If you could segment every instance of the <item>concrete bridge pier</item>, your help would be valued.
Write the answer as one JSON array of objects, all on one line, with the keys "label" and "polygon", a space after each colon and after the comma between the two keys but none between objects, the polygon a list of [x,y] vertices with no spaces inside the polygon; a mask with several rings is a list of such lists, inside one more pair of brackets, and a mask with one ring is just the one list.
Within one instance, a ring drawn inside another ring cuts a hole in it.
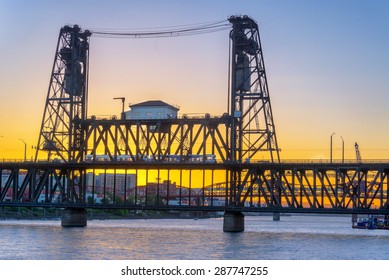
[{"label": "concrete bridge pier", "polygon": [[280,212],[273,212],[273,221],[280,221]]},{"label": "concrete bridge pier", "polygon": [[64,227],[83,227],[87,226],[87,214],[86,209],[82,208],[65,208],[62,212],[61,226]]},{"label": "concrete bridge pier", "polygon": [[244,214],[240,212],[228,211],[227,210],[224,214],[223,229],[224,232],[243,232],[244,230]]}]

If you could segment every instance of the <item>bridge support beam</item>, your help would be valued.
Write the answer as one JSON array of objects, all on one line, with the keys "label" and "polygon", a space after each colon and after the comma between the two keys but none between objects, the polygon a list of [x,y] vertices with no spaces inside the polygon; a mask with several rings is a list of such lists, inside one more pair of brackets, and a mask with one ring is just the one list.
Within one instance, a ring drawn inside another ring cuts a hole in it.
[{"label": "bridge support beam", "polygon": [[244,231],[244,214],[240,212],[237,212],[227,211],[224,213],[223,230],[225,232],[240,232]]},{"label": "bridge support beam", "polygon": [[61,226],[64,227],[85,227],[87,224],[87,214],[86,209],[80,208],[67,208],[63,210],[62,215]]}]

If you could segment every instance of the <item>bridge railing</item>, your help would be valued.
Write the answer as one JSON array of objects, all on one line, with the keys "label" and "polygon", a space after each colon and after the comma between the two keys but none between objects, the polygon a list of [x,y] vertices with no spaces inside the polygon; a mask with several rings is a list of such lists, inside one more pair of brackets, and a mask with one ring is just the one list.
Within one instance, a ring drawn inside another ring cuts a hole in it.
[{"label": "bridge railing", "polygon": [[[366,159],[358,161],[354,159],[336,160],[331,161],[327,159],[287,159],[279,161],[282,164],[334,164],[338,165],[343,164],[359,164],[357,163],[366,164],[389,164],[389,159]],[[30,163],[34,163],[34,160],[28,160],[13,158],[0,158],[0,163],[21,163],[25,162]],[[257,164],[263,163],[266,164],[272,162],[265,160],[250,160],[250,163]],[[42,159],[37,161],[40,163],[51,162],[59,163],[61,161],[56,158],[50,161]],[[223,163],[221,159],[216,158],[211,162],[207,163]]]},{"label": "bridge railing", "polygon": [[34,160],[27,160],[21,159],[17,159],[1,158],[0,156],[0,162],[9,163],[16,162],[14,163],[29,162],[34,162]]},{"label": "bridge railing", "polygon": [[[346,164],[355,164],[359,163],[366,164],[370,164],[381,163],[386,164],[384,163],[389,163],[389,159],[366,159],[357,161],[356,159],[334,160],[330,161],[329,159],[284,159],[286,160],[281,160],[281,163],[294,164],[314,163],[317,164]],[[258,161],[259,164],[262,161]]]}]

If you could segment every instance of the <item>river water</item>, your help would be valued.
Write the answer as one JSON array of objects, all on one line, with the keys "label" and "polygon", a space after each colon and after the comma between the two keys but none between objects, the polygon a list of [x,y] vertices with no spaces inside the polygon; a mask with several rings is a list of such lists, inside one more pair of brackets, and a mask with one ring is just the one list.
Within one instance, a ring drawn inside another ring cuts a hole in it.
[{"label": "river water", "polygon": [[60,226],[60,221],[0,220],[0,259],[5,260],[150,260],[261,260],[362,260],[389,260],[389,230],[373,230],[351,229],[351,216],[291,215],[293,216],[281,216],[281,220],[276,222],[272,220],[272,216],[245,216],[245,231],[240,233],[226,233],[222,231],[223,218],[203,219],[146,219],[120,220],[90,220],[86,228],[64,228]]}]

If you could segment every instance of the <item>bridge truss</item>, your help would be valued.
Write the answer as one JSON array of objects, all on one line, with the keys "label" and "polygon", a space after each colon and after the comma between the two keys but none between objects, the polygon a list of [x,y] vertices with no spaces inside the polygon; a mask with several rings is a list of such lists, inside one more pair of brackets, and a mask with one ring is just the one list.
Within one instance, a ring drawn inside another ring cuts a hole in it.
[{"label": "bridge truss", "polygon": [[[29,163],[1,163],[0,168],[3,179],[0,188],[0,206],[73,207],[145,210],[149,209],[168,210],[239,211],[305,213],[389,213],[389,164],[274,164],[244,164],[234,165],[198,163],[198,164],[166,163],[162,166],[156,163],[102,163],[65,164]],[[238,189],[230,189],[229,173],[238,168],[244,177]],[[235,200],[235,205],[230,204]]]},{"label": "bridge truss", "polygon": [[[228,147],[228,140],[227,129],[231,119],[227,114],[220,117],[185,118],[150,120],[96,120],[94,117],[86,120],[80,120],[76,122],[78,126],[85,127],[85,137],[84,144],[81,149],[87,151],[87,161],[97,161],[101,160],[113,162],[124,161],[129,163],[150,161],[161,164],[167,162],[183,162],[198,161],[203,162],[207,161],[207,156],[213,155],[214,159],[212,163],[217,161],[222,162],[229,160]],[[81,162],[85,159],[81,152],[75,158],[76,162]],[[105,158],[98,157],[105,154]]]}]

